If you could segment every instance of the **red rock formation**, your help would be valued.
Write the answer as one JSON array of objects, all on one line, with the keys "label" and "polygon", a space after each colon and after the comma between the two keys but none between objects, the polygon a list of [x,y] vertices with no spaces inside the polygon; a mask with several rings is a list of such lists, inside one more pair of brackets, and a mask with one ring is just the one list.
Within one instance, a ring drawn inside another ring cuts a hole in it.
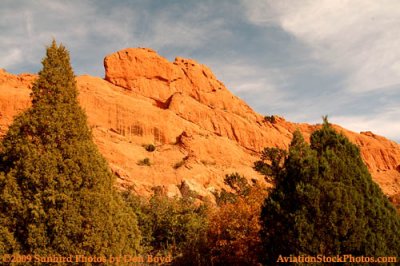
[{"label": "red rock formation", "polygon": [[37,75],[27,74],[14,75],[7,73],[4,69],[0,69],[0,134],[2,135],[6,132],[9,125],[12,121],[14,116],[18,113],[27,108],[30,104],[29,96],[32,83],[35,79]]},{"label": "red rock formation", "polygon": [[[178,187],[185,186],[197,191],[202,198],[223,185],[223,176],[236,171],[250,178],[263,178],[252,170],[253,162],[258,159],[258,152],[267,146],[287,147],[296,128],[300,129],[307,138],[318,126],[303,124],[294,124],[277,116],[274,123],[265,121],[264,117],[256,113],[244,102],[230,93],[223,83],[217,80],[209,68],[189,59],[178,58],[172,63],[163,58],[150,49],[126,49],[105,57],[104,63],[106,71],[105,80],[96,77],[84,76],[77,77],[81,105],[86,109],[96,142],[123,186],[134,185],[134,189],[144,194],[150,192],[151,186],[160,186],[171,195],[179,195]],[[386,193],[391,195],[400,192],[400,146],[396,143],[371,133],[357,134],[337,126],[337,129],[345,134],[361,148],[362,155],[374,178],[381,186]],[[0,132],[4,134],[14,115],[29,106],[30,85],[36,76],[27,74],[15,76],[0,70]],[[143,146],[150,143],[156,145],[155,152],[147,152]],[[151,166],[143,166],[136,163],[146,157],[150,160]]]}]

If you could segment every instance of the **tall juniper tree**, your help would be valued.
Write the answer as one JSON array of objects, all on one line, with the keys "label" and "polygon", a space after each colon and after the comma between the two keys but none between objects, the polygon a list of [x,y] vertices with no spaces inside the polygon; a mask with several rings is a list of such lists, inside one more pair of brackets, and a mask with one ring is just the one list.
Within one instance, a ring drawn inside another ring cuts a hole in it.
[{"label": "tall juniper tree", "polygon": [[[373,180],[361,158],[359,149],[343,135],[336,132],[329,124],[325,117],[323,127],[311,135],[311,145],[307,144],[298,130],[295,134],[289,149],[289,153],[279,171],[275,171],[274,176],[276,186],[266,199],[262,208],[261,219],[262,226],[261,235],[265,254],[264,261],[267,265],[275,264],[280,255],[285,256],[296,255],[323,255],[330,256],[349,254],[356,256],[400,256],[400,217],[381,190]],[[266,169],[274,164],[265,158],[255,164],[257,170]]]},{"label": "tall juniper tree", "polygon": [[2,233],[0,246],[7,247],[1,250],[8,253],[17,252],[24,254],[56,255],[85,254],[92,255],[133,254],[138,250],[140,237],[135,216],[127,210],[113,185],[114,180],[105,160],[100,154],[92,139],[91,131],[87,125],[87,118],[77,99],[78,93],[74,74],[70,64],[69,53],[63,45],[58,46],[54,40],[47,50],[46,57],[42,60],[43,68],[33,86],[31,95],[32,107],[15,118],[1,144],[0,165],[2,173],[0,180],[0,229]]}]

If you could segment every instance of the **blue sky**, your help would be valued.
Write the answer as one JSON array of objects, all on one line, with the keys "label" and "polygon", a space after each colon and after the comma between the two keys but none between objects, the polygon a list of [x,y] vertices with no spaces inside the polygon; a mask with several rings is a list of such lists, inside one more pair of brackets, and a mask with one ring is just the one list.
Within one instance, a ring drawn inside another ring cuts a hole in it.
[{"label": "blue sky", "polygon": [[369,130],[400,142],[400,32],[400,1],[394,0],[300,0],[294,1],[244,0],[194,1],[162,0],[132,1],[82,0],[76,1],[38,0],[34,1],[12,0],[1,0],[0,5],[0,67],[12,73],[33,72],[39,71],[45,48],[53,37],[65,44],[70,51],[75,73],[104,77],[103,59],[106,55],[127,47],[150,47],[171,61],[177,56],[191,58],[209,66],[219,79],[234,93],[246,101],[255,110],[264,115],[276,114],[296,122],[320,123],[322,115],[328,115],[331,121],[356,132]]}]

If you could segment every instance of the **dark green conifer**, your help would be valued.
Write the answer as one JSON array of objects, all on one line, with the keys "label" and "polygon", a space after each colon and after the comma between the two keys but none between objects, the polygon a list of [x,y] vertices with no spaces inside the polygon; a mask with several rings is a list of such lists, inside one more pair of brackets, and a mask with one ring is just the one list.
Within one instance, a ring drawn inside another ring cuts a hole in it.
[{"label": "dark green conifer", "polygon": [[32,89],[32,107],[20,115],[16,117],[2,143],[0,158],[0,169],[5,175],[0,181],[1,230],[7,232],[0,240],[12,242],[16,245],[6,252],[20,252],[24,254],[59,255],[83,254],[92,255],[133,254],[137,251],[140,238],[135,216],[127,210],[113,185],[114,179],[104,159],[93,142],[91,132],[87,125],[87,118],[77,99],[78,94],[74,74],[70,64],[69,54],[65,47],[54,42],[47,48],[47,54],[42,62],[43,67]]},{"label": "dark green conifer", "polygon": [[[332,256],[350,254],[354,256],[400,256],[400,218],[395,209],[390,203],[379,187],[372,179],[360,156],[359,149],[344,136],[336,132],[329,124],[325,117],[323,127],[312,134],[310,146],[305,142],[299,131],[295,133],[286,159],[283,168],[274,176],[277,180],[276,186],[264,203],[261,215],[262,230],[261,234],[265,255],[263,259],[266,265],[271,265],[276,263],[279,256],[302,255],[321,255]],[[263,168],[258,164],[259,169]]]}]

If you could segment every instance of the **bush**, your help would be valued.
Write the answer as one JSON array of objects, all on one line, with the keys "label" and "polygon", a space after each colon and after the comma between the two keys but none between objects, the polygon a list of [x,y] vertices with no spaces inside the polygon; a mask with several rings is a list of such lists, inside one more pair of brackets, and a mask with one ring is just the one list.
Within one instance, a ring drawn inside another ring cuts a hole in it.
[{"label": "bush", "polygon": [[399,214],[400,214],[400,193],[396,193],[398,194],[393,195],[390,197],[389,198],[390,202],[395,206]]},{"label": "bush", "polygon": [[264,119],[265,121],[270,123],[274,124],[278,121],[276,121],[276,117],[273,115],[269,116],[265,116]]},{"label": "bush", "polygon": [[151,164],[150,159],[146,157],[147,158],[142,159],[144,160],[139,160],[137,164],[141,166],[151,166]]},{"label": "bush", "polygon": [[135,212],[138,218],[138,222],[143,236],[141,244],[146,252],[153,255],[167,255],[171,254],[173,257],[173,265],[210,265],[207,263],[202,263],[198,264],[198,262],[206,259],[206,253],[202,250],[206,248],[206,236],[208,224],[207,216],[208,208],[206,205],[195,205],[192,199],[188,198],[169,198],[159,189],[155,189],[154,195],[149,199],[142,198],[134,195],[129,192],[123,192],[124,198],[127,203]]},{"label": "bush", "polygon": [[232,191],[233,192],[229,192],[223,188],[220,193],[214,193],[216,200],[217,205],[221,205],[225,203],[235,203],[238,197],[244,197],[248,196],[251,187],[248,183],[247,179],[243,176],[237,173],[233,173],[225,176],[224,181],[225,185],[227,185]]},{"label": "bush", "polygon": [[156,150],[156,149],[155,145],[151,144],[146,144],[148,145],[144,145],[144,148],[147,150],[145,151],[152,152]]}]

